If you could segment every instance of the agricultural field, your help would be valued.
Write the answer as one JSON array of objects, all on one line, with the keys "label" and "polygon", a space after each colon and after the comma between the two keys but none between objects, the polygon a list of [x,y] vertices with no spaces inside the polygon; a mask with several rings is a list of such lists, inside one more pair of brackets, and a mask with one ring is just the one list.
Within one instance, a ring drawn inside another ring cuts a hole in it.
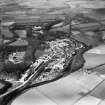
[{"label": "agricultural field", "polygon": [[[8,39],[12,39],[14,35],[9,29],[11,25],[18,24],[23,25],[26,29],[15,30],[19,37],[17,40],[10,44],[5,47],[4,58],[7,63],[8,59],[12,62],[16,62],[11,66],[11,62],[6,69],[4,69],[8,71],[2,73],[0,70],[0,104],[7,105],[104,105],[105,101],[104,89],[105,79],[105,1],[103,0],[0,0],[0,18],[1,22],[0,27],[0,34],[7,38],[4,42],[5,44],[9,41]],[[35,38],[38,34],[34,34],[29,40],[27,36],[27,27],[31,27],[33,29],[38,26],[44,30],[37,31],[43,34],[44,36],[37,37],[40,39],[36,40]],[[30,54],[30,53],[34,47],[38,48],[34,54],[35,58],[35,62],[30,62],[31,54],[25,61],[24,59],[25,54]],[[60,21],[57,25],[52,22]],[[41,44],[40,47],[36,47],[39,43],[39,40]],[[34,88],[26,93],[24,92],[30,89],[30,88]],[[22,61],[23,62],[16,65],[15,63]],[[48,28],[52,23],[55,24]],[[3,67],[1,62],[0,67]],[[24,69],[25,66],[28,69]],[[17,99],[14,101],[15,97]],[[2,100],[6,100],[5,102]],[[67,74],[72,73],[69,75]],[[31,43],[31,45],[28,44]],[[19,98],[16,97],[19,96]]]}]

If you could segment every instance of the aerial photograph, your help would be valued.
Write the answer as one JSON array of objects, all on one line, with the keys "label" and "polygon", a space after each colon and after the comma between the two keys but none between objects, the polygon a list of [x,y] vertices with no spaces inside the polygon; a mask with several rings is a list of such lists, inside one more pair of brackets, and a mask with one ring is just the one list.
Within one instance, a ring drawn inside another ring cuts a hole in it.
[{"label": "aerial photograph", "polygon": [[105,105],[105,0],[0,0],[0,105]]}]

